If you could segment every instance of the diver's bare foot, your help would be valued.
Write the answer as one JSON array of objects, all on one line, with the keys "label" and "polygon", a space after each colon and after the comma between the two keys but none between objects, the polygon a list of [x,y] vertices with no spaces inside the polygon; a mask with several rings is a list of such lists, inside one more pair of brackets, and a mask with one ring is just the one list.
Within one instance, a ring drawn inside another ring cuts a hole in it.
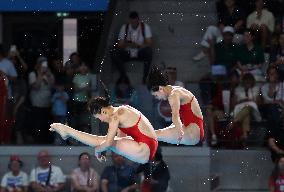
[{"label": "diver's bare foot", "polygon": [[54,131],[58,133],[64,140],[68,138],[69,137],[68,133],[68,129],[71,128],[63,124],[59,123],[54,123],[49,126],[52,127],[48,130],[53,131]]}]

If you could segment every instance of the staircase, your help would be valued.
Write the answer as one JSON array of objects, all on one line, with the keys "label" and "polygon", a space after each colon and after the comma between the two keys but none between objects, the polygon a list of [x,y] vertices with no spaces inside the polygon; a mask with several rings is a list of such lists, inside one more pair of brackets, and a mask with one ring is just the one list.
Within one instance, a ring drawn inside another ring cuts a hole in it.
[{"label": "staircase", "polygon": [[[108,40],[108,49],[111,49],[113,44],[114,43],[121,25],[127,21],[129,11],[134,10],[139,13],[141,20],[149,24],[152,30],[154,43],[154,47],[153,64],[159,64],[163,62],[167,66],[173,66],[177,67],[178,73],[178,79],[187,82],[198,81],[200,77],[209,71],[209,67],[207,59],[201,61],[196,63],[192,61],[192,57],[200,51],[199,47],[199,43],[206,27],[216,23],[215,4],[214,0],[203,1],[197,0],[119,0],[116,7],[115,14],[113,18]],[[132,83],[136,85],[141,83],[142,75],[142,63],[132,62],[126,66],[127,71]],[[112,65],[108,56],[104,66],[104,74],[108,74],[113,73],[112,77],[105,77],[110,82],[114,82],[118,76],[115,71],[115,67]]]}]

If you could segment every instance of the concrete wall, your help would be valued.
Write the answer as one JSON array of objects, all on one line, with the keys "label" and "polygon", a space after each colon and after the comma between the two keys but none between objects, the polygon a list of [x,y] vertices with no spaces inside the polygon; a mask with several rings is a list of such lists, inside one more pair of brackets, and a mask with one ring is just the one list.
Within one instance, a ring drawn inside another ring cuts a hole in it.
[{"label": "concrete wall", "polygon": [[272,163],[270,156],[270,152],[264,149],[257,149],[253,150],[211,150],[211,168],[210,172],[220,175],[220,184],[219,189],[222,191],[267,191],[268,187],[268,179],[274,166]]},{"label": "concrete wall", "polygon": [[[209,159],[210,152],[209,148],[193,147],[165,147],[162,149],[164,158],[169,167],[171,176],[170,186],[173,191],[180,191],[203,192],[209,191],[209,183],[210,157]],[[20,147],[0,147],[0,177],[7,171],[7,164],[9,159],[9,155],[14,154],[19,154],[24,162],[25,164],[23,170],[29,173],[31,169],[36,166],[36,155],[40,150],[45,149],[53,156],[52,160],[54,164],[60,166],[65,174],[69,174],[73,168],[77,166],[78,156],[81,152],[87,151],[91,154],[94,154],[93,148],[87,147],[37,147],[24,146]],[[103,168],[111,162],[111,158],[109,157],[107,163],[99,163],[97,160],[93,159],[93,167],[100,173],[102,172]]]},{"label": "concrete wall", "polygon": [[[164,158],[169,167],[171,177],[170,186],[173,191],[180,192],[205,192],[209,191],[210,183],[210,179],[212,175],[218,175],[220,180],[219,191],[245,191],[249,192],[260,191],[267,191],[268,187],[268,178],[274,166],[271,161],[270,156],[270,152],[263,148],[246,150],[215,150],[205,147],[176,147],[162,147]],[[68,175],[73,168],[77,166],[78,155],[84,151],[94,154],[93,148],[87,147],[32,147],[28,146],[16,147],[1,147],[0,148],[0,177],[7,171],[7,165],[10,154],[19,154],[23,160],[25,164],[23,169],[27,172],[36,165],[36,156],[38,152],[43,149],[47,149],[53,157],[53,163],[63,168],[64,173]],[[96,169],[100,174],[105,166],[112,162],[109,156],[107,163],[99,163],[94,157],[92,162],[95,169]]]}]

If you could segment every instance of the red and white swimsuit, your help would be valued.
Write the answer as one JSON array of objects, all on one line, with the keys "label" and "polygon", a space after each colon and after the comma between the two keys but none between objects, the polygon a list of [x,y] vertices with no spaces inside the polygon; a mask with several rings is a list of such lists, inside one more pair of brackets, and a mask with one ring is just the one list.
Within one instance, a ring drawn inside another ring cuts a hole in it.
[{"label": "red and white swimsuit", "polygon": [[191,108],[191,104],[194,98],[194,96],[193,96],[190,102],[183,105],[180,105],[180,110],[179,110],[181,121],[186,128],[190,123],[196,123],[198,126],[200,130],[200,141],[203,141],[204,137],[204,132],[203,119],[199,117],[194,114]]}]

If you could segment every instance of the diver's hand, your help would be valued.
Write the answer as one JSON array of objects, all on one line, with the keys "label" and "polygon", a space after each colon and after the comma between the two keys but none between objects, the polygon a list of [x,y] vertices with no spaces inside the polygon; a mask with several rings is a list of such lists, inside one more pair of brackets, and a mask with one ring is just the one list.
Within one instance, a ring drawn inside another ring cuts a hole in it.
[{"label": "diver's hand", "polygon": [[106,162],[107,158],[106,160],[106,156],[104,152],[103,153],[99,152],[96,152],[95,150],[95,155],[97,159],[99,162],[104,162],[102,161]]},{"label": "diver's hand", "polygon": [[50,129],[48,130],[53,131],[54,131],[58,133],[65,141],[69,136],[68,130],[71,128],[63,124],[59,123],[54,123],[50,125]]},{"label": "diver's hand", "polygon": [[177,145],[179,145],[184,135],[184,132],[182,127],[180,130],[179,128],[179,135],[177,143]]}]

